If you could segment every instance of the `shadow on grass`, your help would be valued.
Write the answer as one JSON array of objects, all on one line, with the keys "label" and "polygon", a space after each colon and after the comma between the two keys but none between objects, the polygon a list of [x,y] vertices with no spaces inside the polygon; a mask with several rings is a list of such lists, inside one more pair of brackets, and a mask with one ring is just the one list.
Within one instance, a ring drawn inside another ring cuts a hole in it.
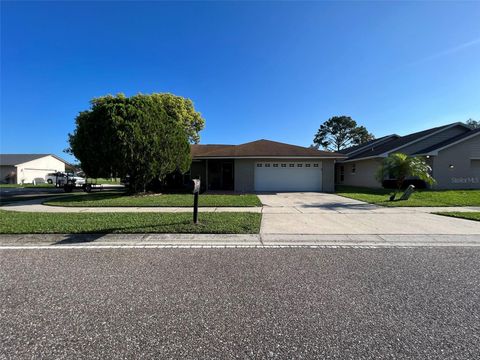
[{"label": "shadow on grass", "polygon": [[[111,235],[111,234],[128,236],[130,234],[138,235],[159,234],[175,233],[182,234],[180,233],[193,234],[200,234],[205,232],[200,231],[196,232],[187,231],[189,227],[200,230],[206,226],[201,221],[196,225],[189,221],[184,221],[180,222],[176,222],[171,222],[160,225],[156,224],[148,225],[134,226],[111,228],[99,230],[95,233],[73,233],[69,234],[63,239],[54,243],[53,246],[60,245],[87,243],[91,243],[96,241],[107,235]],[[162,228],[173,226],[185,226],[185,232],[172,231],[166,232],[158,231]],[[210,231],[207,233],[216,233],[211,231]],[[127,231],[131,229],[131,233]],[[142,231],[135,231],[140,230]]]},{"label": "shadow on grass", "polygon": [[65,196],[60,198],[52,199],[46,199],[45,205],[54,205],[59,204],[61,205],[66,202],[73,203],[82,203],[88,201],[96,201],[116,199],[119,198],[126,197],[129,195],[123,191],[119,191],[117,192],[109,192],[105,193],[103,192],[86,194],[80,193],[78,194]]}]

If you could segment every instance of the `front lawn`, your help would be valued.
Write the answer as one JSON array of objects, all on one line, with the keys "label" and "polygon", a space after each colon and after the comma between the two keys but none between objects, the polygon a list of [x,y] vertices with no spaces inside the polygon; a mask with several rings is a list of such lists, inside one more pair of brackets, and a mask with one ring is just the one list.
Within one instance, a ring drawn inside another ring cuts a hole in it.
[{"label": "front lawn", "polygon": [[0,233],[7,234],[38,233],[205,233],[228,234],[240,233],[245,234],[255,234],[259,232],[261,219],[261,213],[199,213],[199,225],[192,224],[192,213],[47,213],[19,212],[0,210]]},{"label": "front lawn", "polygon": [[54,188],[55,186],[56,185],[46,183],[43,183],[39,184],[35,184],[37,185],[29,184],[0,184],[0,188]]},{"label": "front lawn", "polygon": [[[338,195],[375,204],[384,206],[403,207],[412,207],[417,206],[421,207],[446,206],[480,206],[480,190],[418,190],[413,193],[409,200],[405,201],[389,201],[389,196],[393,191],[389,189],[378,189],[343,186],[337,186],[336,193]],[[401,194],[396,197],[400,198]]]},{"label": "front lawn", "polygon": [[435,213],[439,215],[454,217],[477,221],[480,221],[480,212],[438,212],[440,213]]},{"label": "front lawn", "polygon": [[[165,194],[143,195],[127,195],[123,193],[113,192],[98,192],[100,193],[82,194],[78,193],[74,195],[66,197],[48,200],[43,204],[58,206],[81,207],[188,207],[193,206],[193,194]],[[240,195],[221,195],[199,194],[199,207],[252,207],[261,206],[261,203],[257,196],[252,194]]]}]

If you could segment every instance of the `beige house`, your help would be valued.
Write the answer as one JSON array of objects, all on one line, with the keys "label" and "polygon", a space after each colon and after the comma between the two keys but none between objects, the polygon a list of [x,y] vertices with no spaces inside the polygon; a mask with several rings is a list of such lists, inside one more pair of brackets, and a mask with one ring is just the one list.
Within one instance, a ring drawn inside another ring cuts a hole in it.
[{"label": "beige house", "polygon": [[192,145],[191,150],[193,159],[190,174],[190,178],[197,178],[201,180],[203,190],[212,190],[244,192],[258,192],[311,191],[334,192],[334,169],[336,160],[346,158],[342,154],[324,151],[271,141],[264,139],[239,145]]},{"label": "beige house", "polygon": [[437,181],[435,188],[440,189],[480,189],[480,129],[473,129],[462,123],[454,123],[403,136],[392,134],[361,145],[345,149],[339,152],[349,157],[345,160],[336,163],[336,183],[342,185],[369,187],[381,187],[381,183],[375,179],[375,174],[383,159],[392,153],[400,152],[415,156],[424,156],[432,168],[432,175]]},{"label": "beige house", "polygon": [[0,182],[18,184],[38,182],[45,182],[45,178],[48,173],[59,172],[65,172],[65,166],[69,164],[64,160],[52,154],[0,154]]}]

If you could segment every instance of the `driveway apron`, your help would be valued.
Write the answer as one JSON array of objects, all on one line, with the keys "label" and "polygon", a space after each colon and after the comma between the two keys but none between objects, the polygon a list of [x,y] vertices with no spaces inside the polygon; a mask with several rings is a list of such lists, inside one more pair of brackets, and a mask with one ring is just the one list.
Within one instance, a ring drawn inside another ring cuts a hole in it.
[{"label": "driveway apron", "polygon": [[441,216],[422,211],[417,208],[390,208],[378,206],[332,194],[322,193],[270,193],[258,195],[264,206],[261,230],[261,234],[377,234],[420,235],[425,234],[432,235],[437,234],[480,235],[480,222]]}]

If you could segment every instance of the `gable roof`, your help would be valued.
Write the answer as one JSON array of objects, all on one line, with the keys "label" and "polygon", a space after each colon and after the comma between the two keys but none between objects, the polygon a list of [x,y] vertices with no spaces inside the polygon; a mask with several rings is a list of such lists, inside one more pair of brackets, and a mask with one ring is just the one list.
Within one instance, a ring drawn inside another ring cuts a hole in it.
[{"label": "gable roof", "polygon": [[410,134],[389,140],[382,143],[377,146],[373,145],[357,153],[352,156],[349,156],[348,161],[352,160],[356,160],[366,158],[379,157],[386,153],[391,152],[421,140],[429,136],[455,126],[462,126],[467,129],[471,129],[466,125],[458,122],[433,128]]},{"label": "gable roof", "polygon": [[12,166],[17,165],[48,156],[51,156],[69,165],[69,163],[57,156],[52,154],[0,154],[0,165]]},{"label": "gable roof", "polygon": [[327,158],[345,158],[345,155],[333,152],[322,151],[314,149],[293,145],[268,140],[263,139],[238,145],[202,145],[198,144],[190,146],[193,159],[208,158],[248,158],[271,157],[304,157]]},{"label": "gable roof", "polygon": [[447,148],[456,144],[467,140],[475,136],[480,135],[480,128],[477,128],[446,140],[442,142],[426,148],[419,151],[414,154],[417,155],[427,155],[441,150]]},{"label": "gable roof", "polygon": [[350,155],[356,152],[358,152],[364,150],[364,148],[373,146],[384,142],[390,139],[399,137],[399,135],[395,134],[389,134],[391,135],[387,135],[380,138],[374,139],[364,143],[350,147],[343,149],[337,152],[348,155]]}]

